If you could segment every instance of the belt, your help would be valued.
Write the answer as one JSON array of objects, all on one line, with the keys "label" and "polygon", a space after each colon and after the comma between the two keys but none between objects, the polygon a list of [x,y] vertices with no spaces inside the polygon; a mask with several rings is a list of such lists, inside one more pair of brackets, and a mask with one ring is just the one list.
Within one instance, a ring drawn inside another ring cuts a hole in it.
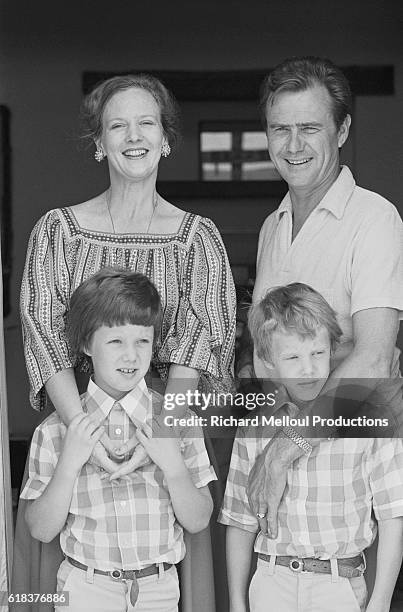
[{"label": "belt", "polygon": [[[132,582],[130,593],[130,601],[133,607],[135,606],[139,592],[139,588],[137,580],[149,576],[159,573],[159,566],[155,564],[141,569],[133,570],[122,570],[118,569],[107,571],[89,567],[66,555],[66,560],[73,566],[84,571],[91,570],[96,574],[105,575],[116,581],[122,580],[131,580]],[[163,565],[165,571],[171,568],[173,564],[164,562]]]},{"label": "belt", "polygon": [[[299,573],[303,571],[327,574],[332,573],[330,560],[323,560],[315,558],[301,558],[289,556],[276,556],[275,560],[275,564],[287,567],[295,573]],[[348,558],[337,559],[338,573],[340,577],[351,578],[361,576],[364,570],[358,568],[364,564],[362,555],[358,555],[354,557]],[[270,556],[259,552],[258,558],[270,563]]]}]

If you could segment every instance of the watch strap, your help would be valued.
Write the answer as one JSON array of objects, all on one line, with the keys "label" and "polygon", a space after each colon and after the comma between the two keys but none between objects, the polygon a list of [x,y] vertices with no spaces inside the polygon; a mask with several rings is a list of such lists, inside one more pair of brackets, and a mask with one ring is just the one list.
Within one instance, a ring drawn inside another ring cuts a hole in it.
[{"label": "watch strap", "polygon": [[287,437],[293,441],[296,445],[302,449],[308,457],[312,451],[312,445],[296,431],[296,430],[289,426],[285,426],[282,430]]}]

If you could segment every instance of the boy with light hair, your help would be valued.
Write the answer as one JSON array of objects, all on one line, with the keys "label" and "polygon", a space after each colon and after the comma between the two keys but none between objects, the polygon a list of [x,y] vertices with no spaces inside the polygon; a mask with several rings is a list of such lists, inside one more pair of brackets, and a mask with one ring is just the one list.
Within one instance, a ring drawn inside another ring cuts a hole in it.
[{"label": "boy with light hair", "polygon": [[[349,438],[327,439],[307,449],[303,457],[297,459],[288,471],[285,492],[278,510],[278,534],[276,540],[259,530],[259,517],[252,514],[247,495],[248,477],[256,459],[270,441],[264,428],[238,428],[234,444],[225,496],[219,520],[227,526],[227,554],[231,612],[245,612],[252,550],[258,554],[258,565],[249,588],[250,612],[310,612],[323,609],[327,612],[388,611],[402,559],[403,545],[403,446],[401,439]],[[252,306],[249,316],[249,326],[258,356],[274,371],[282,386],[278,394],[275,412],[295,417],[303,406],[317,397],[329,376],[331,356],[342,334],[334,311],[320,294],[303,283],[293,283],[287,286],[271,289],[262,300]],[[379,534],[375,587],[366,608],[365,565],[364,550],[374,542],[378,528]]]}]

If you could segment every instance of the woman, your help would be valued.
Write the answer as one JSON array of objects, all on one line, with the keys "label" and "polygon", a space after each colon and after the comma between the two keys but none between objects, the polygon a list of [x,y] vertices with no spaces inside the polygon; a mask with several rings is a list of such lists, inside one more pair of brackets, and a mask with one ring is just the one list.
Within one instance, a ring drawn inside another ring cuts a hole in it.
[{"label": "woman", "polygon": [[[87,126],[86,136],[96,144],[95,160],[107,160],[111,184],[105,192],[81,204],[47,212],[35,227],[30,238],[21,294],[21,304],[26,362],[31,384],[31,404],[38,410],[44,406],[47,394],[63,420],[68,423],[81,408],[73,367],[79,365],[70,350],[64,334],[64,319],[72,292],[85,279],[104,266],[120,265],[146,274],[157,285],[163,304],[163,324],[154,355],[154,365],[170,394],[194,389],[201,385],[216,389],[231,384],[235,323],[235,292],[225,249],[217,229],[210,220],[178,209],[156,193],[156,179],[161,156],[167,157],[177,140],[178,130],[177,106],[172,96],[160,81],[149,75],[129,75],[110,79],[100,84],[84,99],[83,116]],[[139,463],[137,455],[119,468],[119,461],[128,448],[116,449],[105,435],[94,459],[106,470],[120,475],[131,472]],[[197,597],[205,597],[204,589]]]}]

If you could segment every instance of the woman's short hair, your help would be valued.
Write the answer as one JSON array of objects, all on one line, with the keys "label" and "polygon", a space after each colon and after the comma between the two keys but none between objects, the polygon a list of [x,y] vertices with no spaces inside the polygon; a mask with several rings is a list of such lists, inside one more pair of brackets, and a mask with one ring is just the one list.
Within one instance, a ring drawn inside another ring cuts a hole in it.
[{"label": "woman's short hair", "polygon": [[315,337],[319,327],[324,327],[328,331],[332,351],[334,351],[341,336],[342,332],[337,322],[336,313],[320,293],[304,283],[291,283],[291,284],[270,289],[262,299],[251,306],[248,317],[248,324],[257,354],[262,360],[271,361],[272,336],[274,331],[293,332],[302,337]]},{"label": "woman's short hair", "polygon": [[98,141],[102,133],[102,119],[105,108],[110,99],[119,92],[134,88],[139,88],[148,92],[153,96],[159,107],[164,134],[169,144],[172,148],[178,143],[180,132],[179,107],[173,95],[159,79],[149,74],[129,74],[121,76],[115,76],[98,84],[83,100],[81,108],[81,117],[83,125],[83,137],[91,141]]},{"label": "woman's short hair", "polygon": [[266,124],[266,108],[271,105],[279,93],[304,91],[316,85],[321,85],[326,88],[330,96],[332,104],[333,117],[338,130],[349,113],[351,116],[352,104],[352,96],[349,83],[343,72],[328,59],[308,56],[304,57],[287,59],[275,67],[264,80],[261,87],[260,105],[263,119]]},{"label": "woman's short hair", "polygon": [[122,268],[104,268],[84,281],[72,294],[66,324],[67,335],[73,355],[81,354],[89,345],[94,332],[102,326],[110,327],[129,324],[154,327],[154,340],[160,331],[162,313],[160,297],[155,286],[145,275]]}]

